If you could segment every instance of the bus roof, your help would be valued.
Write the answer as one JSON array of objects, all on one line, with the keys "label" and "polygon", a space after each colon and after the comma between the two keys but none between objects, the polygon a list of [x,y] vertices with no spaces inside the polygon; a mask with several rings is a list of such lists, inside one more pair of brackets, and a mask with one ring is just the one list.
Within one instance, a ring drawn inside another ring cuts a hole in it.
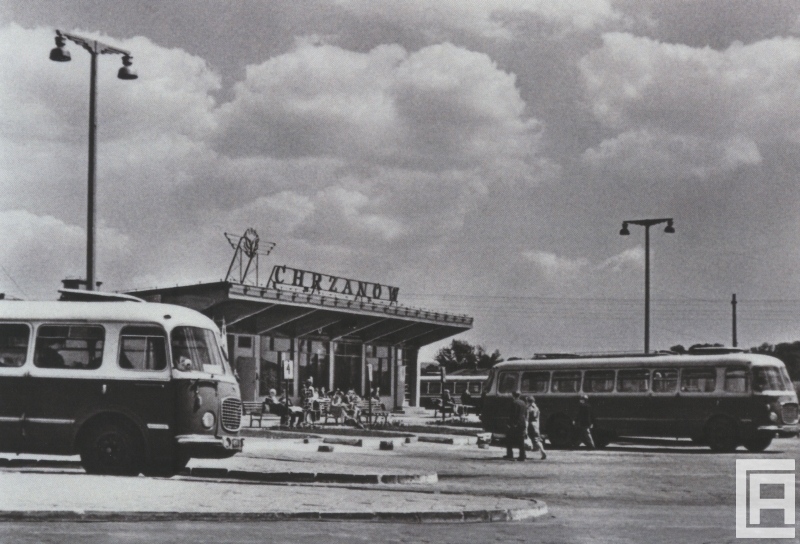
[{"label": "bus roof", "polygon": [[502,370],[536,369],[547,370],[574,369],[635,368],[706,366],[735,363],[747,366],[783,366],[783,362],[772,356],[750,353],[730,353],[714,355],[677,355],[651,356],[615,358],[548,359],[518,360],[496,364],[493,369]]},{"label": "bus roof", "polygon": [[211,319],[196,311],[180,306],[156,303],[122,302],[23,301],[0,301],[0,320],[13,321],[92,321],[96,320],[117,322],[126,321],[158,323],[168,328],[178,325],[187,325],[204,327],[213,329],[217,328]]}]

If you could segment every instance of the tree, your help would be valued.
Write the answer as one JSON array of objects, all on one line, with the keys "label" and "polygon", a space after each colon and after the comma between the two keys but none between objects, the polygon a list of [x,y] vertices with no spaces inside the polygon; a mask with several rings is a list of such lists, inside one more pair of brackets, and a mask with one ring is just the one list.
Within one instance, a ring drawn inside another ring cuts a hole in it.
[{"label": "tree", "polygon": [[491,354],[487,353],[483,346],[474,346],[468,342],[454,339],[449,346],[441,348],[433,358],[437,362],[449,372],[464,369],[490,368],[503,360],[498,349]]}]

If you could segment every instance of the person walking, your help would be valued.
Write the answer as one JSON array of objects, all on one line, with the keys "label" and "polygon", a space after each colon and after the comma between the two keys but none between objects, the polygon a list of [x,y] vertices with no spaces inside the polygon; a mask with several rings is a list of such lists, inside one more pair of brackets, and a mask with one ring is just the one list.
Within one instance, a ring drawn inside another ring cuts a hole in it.
[{"label": "person walking", "polygon": [[512,396],[513,401],[510,411],[506,441],[507,449],[507,453],[504,459],[514,460],[513,448],[519,448],[519,454],[518,461],[523,461],[526,459],[525,444],[525,436],[527,425],[527,404],[521,399],[518,391],[513,391]]},{"label": "person walking", "polygon": [[534,449],[538,449],[541,454],[541,459],[545,460],[547,456],[540,431],[540,412],[533,396],[530,395],[526,397],[528,423],[527,428],[528,435],[531,439]]},{"label": "person walking", "polygon": [[583,393],[580,398],[577,415],[575,421],[575,425],[578,432],[579,443],[582,442],[586,445],[588,449],[595,449],[595,446],[591,432],[593,425],[593,417],[591,407],[589,403],[589,397]]}]

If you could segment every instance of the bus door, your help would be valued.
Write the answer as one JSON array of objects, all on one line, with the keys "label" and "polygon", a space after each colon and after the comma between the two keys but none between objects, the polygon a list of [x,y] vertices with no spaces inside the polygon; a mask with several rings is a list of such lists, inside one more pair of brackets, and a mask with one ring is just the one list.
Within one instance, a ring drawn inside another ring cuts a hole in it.
[{"label": "bus door", "polygon": [[132,412],[146,426],[151,446],[155,455],[166,456],[172,453],[172,437],[175,432],[175,407],[174,392],[171,381],[171,372],[167,360],[167,334],[161,326],[145,324],[123,326],[119,334],[119,340],[114,359],[115,371],[120,373],[123,379],[110,381],[104,385],[104,405],[121,411]]},{"label": "bus door", "polygon": [[651,428],[650,435],[676,436],[679,428],[676,409],[678,398],[679,373],[677,368],[657,368],[652,371],[652,379],[651,390],[646,408],[646,415],[648,419],[648,424]]},{"label": "bus door", "polygon": [[29,379],[25,377],[26,370],[22,368],[28,358],[31,329],[29,324],[0,323],[0,451],[9,452],[21,452],[23,433],[22,419],[25,413]]},{"label": "bus door", "polygon": [[30,390],[25,421],[26,451],[33,453],[69,454],[75,421],[90,407],[99,405],[103,396],[102,381],[95,376],[102,363],[106,333],[104,326],[93,324],[42,324],[37,328],[34,355],[34,366],[31,370]]},{"label": "bus door", "polygon": [[676,436],[702,436],[705,424],[711,414],[717,411],[717,403],[720,397],[715,395],[717,380],[717,367],[685,367],[680,369],[680,385],[675,407],[676,425]]},{"label": "bus door", "polygon": [[[722,392],[716,400],[716,411],[730,416],[738,421],[747,421],[752,422],[755,417],[763,416],[764,410],[763,404],[756,406],[749,399],[751,390],[750,375],[746,366],[732,366],[724,368],[720,368],[718,377],[722,383]],[[759,409],[760,414],[754,414],[755,409]]]}]

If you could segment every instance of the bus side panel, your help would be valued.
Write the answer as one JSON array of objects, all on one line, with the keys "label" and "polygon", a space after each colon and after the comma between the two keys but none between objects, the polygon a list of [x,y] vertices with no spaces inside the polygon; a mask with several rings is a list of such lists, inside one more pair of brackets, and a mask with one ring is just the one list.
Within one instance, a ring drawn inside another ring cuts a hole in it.
[{"label": "bus side panel", "polygon": [[26,401],[28,394],[28,383],[29,379],[24,377],[17,372],[12,373],[10,368],[8,373],[2,372],[7,369],[0,368],[0,451],[17,453],[21,451],[22,445],[23,429],[21,419],[26,410]]},{"label": "bus side panel", "polygon": [[595,417],[595,427],[600,430],[606,430],[620,436],[651,436],[658,435],[654,432],[649,399],[646,393],[615,393],[611,395],[590,395],[590,401]]},{"label": "bus side panel", "polygon": [[[71,442],[75,424],[84,413],[101,404],[102,394],[102,384],[98,381],[77,376],[68,378],[34,377],[30,378],[30,394],[28,398],[25,426],[25,451],[32,453],[59,454],[73,454]],[[66,371],[80,373],[78,370]]]},{"label": "bus side panel", "polygon": [[482,418],[484,425],[484,429],[489,432],[506,435],[508,428],[508,423],[510,415],[512,400],[510,395],[487,394],[484,399],[484,404],[482,410]]}]

